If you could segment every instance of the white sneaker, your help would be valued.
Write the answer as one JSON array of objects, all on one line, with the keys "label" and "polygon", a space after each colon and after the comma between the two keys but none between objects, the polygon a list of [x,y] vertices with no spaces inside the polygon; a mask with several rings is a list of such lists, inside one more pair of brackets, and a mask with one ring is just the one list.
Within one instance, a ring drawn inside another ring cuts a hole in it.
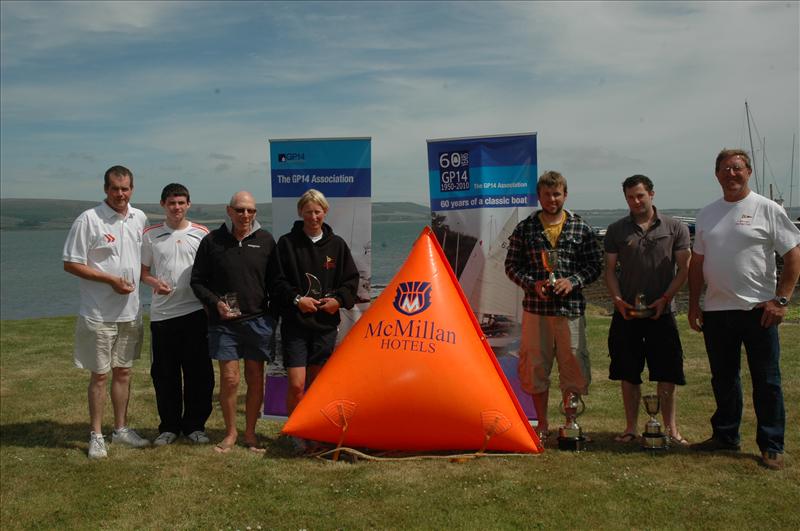
[{"label": "white sneaker", "polygon": [[141,437],[136,431],[126,426],[124,427],[113,431],[112,438],[112,443],[119,443],[133,447],[138,448],[146,447],[150,445],[150,441]]},{"label": "white sneaker", "polygon": [[89,442],[88,457],[91,459],[96,459],[107,458],[107,451],[104,437],[101,433],[91,432]]},{"label": "white sneaker", "polygon": [[153,446],[163,446],[171,444],[177,439],[177,435],[172,432],[162,432],[153,442]]},{"label": "white sneaker", "polygon": [[198,430],[188,434],[187,438],[195,444],[206,444],[210,443],[210,439],[205,431]]}]

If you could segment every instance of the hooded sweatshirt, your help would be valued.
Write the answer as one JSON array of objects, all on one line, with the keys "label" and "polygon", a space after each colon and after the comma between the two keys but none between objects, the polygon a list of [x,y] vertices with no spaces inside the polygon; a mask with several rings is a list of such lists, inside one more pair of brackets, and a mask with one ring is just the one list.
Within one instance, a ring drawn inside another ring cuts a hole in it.
[{"label": "hooded sweatshirt", "polygon": [[270,294],[276,283],[279,268],[275,254],[276,245],[272,235],[255,221],[252,230],[243,240],[239,241],[232,235],[230,226],[226,222],[203,238],[196,253],[190,284],[195,296],[208,308],[209,324],[217,325],[220,321],[216,306],[221,297],[228,292],[234,292],[238,294],[242,315],[237,321],[242,321],[256,317],[270,310]]},{"label": "hooded sweatshirt", "polygon": [[339,311],[332,315],[323,310],[303,315],[294,304],[296,295],[305,296],[308,291],[309,283],[305,273],[310,273],[319,279],[322,289],[322,296],[335,297],[342,308],[349,309],[353,307],[358,286],[359,274],[347,244],[342,238],[334,234],[332,228],[324,222],[322,228],[322,238],[314,243],[303,230],[303,221],[299,220],[294,223],[291,231],[280,238],[277,245],[280,270],[280,285],[276,287],[281,307],[281,314],[285,322],[290,325],[299,325],[312,331],[325,332],[336,329],[340,321]]}]

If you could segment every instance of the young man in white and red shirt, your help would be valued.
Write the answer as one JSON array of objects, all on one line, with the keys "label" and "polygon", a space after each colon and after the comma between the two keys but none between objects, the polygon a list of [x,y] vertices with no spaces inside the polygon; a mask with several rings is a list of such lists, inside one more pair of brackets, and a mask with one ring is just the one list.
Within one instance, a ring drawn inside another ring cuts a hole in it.
[{"label": "young man in white and red shirt", "polygon": [[207,343],[207,317],[202,304],[195,296],[190,286],[191,271],[199,244],[209,231],[205,226],[190,222],[186,215],[191,206],[190,195],[186,186],[172,182],[163,189],[160,203],[165,212],[165,221],[145,229],[142,246],[141,280],[153,288],[151,311],[152,356],[151,373],[160,420],[159,435],[153,443],[158,446],[172,444],[182,432],[192,443],[206,444],[210,441],[205,430],[205,423],[212,412],[212,395],[214,387],[214,374]]}]

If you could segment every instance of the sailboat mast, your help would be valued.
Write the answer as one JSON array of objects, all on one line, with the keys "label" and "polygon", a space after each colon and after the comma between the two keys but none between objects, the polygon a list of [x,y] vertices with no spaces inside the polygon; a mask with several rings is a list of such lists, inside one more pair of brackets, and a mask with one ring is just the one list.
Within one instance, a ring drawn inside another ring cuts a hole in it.
[{"label": "sailboat mast", "polygon": [[752,159],[751,164],[754,174],[755,181],[756,187],[756,192],[761,194],[761,191],[758,178],[757,166],[755,163],[755,153],[753,143],[750,120],[750,116],[749,105],[745,99],[745,106],[747,122],[749,139],[750,140],[751,156]]},{"label": "sailboat mast", "polygon": [[[765,170],[766,148],[766,139],[767,138],[763,137],[762,146],[762,184],[766,187],[766,174]],[[774,200],[772,189],[772,183],[770,183],[770,200]]]},{"label": "sailboat mast", "polygon": [[795,152],[796,136],[794,133],[793,135],[792,154],[790,166],[790,172],[789,176],[790,180],[789,190],[790,188],[789,197],[789,208],[793,208],[793,200],[794,178],[794,168]]}]

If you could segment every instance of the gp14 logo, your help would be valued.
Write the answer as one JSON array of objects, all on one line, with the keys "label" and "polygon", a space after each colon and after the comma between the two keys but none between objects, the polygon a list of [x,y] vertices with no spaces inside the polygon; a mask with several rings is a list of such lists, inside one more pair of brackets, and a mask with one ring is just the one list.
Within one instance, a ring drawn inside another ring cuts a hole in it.
[{"label": "gp14 logo", "polygon": [[401,313],[406,315],[411,316],[421,313],[429,307],[431,303],[431,286],[429,282],[417,281],[401,282],[397,288],[395,297],[393,303],[394,308]]},{"label": "gp14 logo", "polygon": [[278,162],[281,163],[291,162],[304,161],[305,158],[304,153],[278,153]]}]

